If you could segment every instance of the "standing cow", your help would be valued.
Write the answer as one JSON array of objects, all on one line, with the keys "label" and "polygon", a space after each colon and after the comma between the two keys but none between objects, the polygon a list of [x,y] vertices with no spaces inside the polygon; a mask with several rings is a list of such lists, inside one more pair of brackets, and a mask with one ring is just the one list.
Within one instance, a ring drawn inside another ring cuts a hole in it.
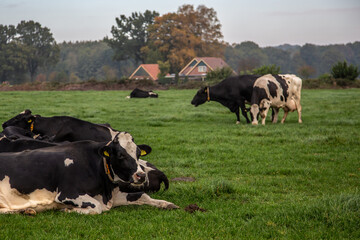
[{"label": "standing cow", "polygon": [[253,85],[255,81],[259,76],[255,75],[242,75],[240,76],[230,77],[225,79],[218,84],[210,87],[206,87],[199,90],[196,94],[191,102],[195,107],[208,101],[215,101],[220,103],[231,111],[235,113],[237,118],[236,124],[240,124],[239,109],[240,106],[242,114],[248,123],[251,123],[247,115],[247,111],[245,107],[245,103],[250,103],[253,90]]},{"label": "standing cow", "polygon": [[259,113],[262,119],[262,124],[265,125],[265,121],[269,108],[272,107],[274,112],[274,115],[272,120],[273,124],[277,122],[278,118],[279,109],[282,108],[284,109],[284,116],[281,121],[281,123],[284,123],[289,111],[293,111],[297,110],[298,114],[298,122],[302,124],[301,113],[302,108],[300,103],[301,95],[302,80],[297,76],[288,74],[284,75],[275,75],[267,74],[257,79],[254,84],[253,91],[251,99],[251,107],[250,111],[253,120],[251,124],[255,125],[259,124],[258,123],[257,117]]}]

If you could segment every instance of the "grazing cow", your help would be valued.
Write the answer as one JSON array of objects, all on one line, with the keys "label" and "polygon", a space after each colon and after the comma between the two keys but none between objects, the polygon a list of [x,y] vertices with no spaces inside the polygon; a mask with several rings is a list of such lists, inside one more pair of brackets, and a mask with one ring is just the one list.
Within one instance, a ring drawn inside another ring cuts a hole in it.
[{"label": "grazing cow", "polygon": [[158,94],[153,92],[154,91],[146,91],[136,88],[129,94],[131,95],[126,98],[149,98],[147,97],[154,98],[158,98]]},{"label": "grazing cow", "polygon": [[272,119],[272,123],[276,123],[278,119],[279,108],[284,108],[284,116],[280,123],[284,123],[289,111],[293,111],[297,110],[298,114],[298,122],[302,124],[301,113],[302,108],[300,103],[301,95],[302,80],[297,76],[288,74],[284,75],[275,75],[267,74],[257,79],[254,84],[252,96],[251,101],[251,107],[250,111],[253,120],[251,124],[255,125],[259,124],[258,123],[257,117],[259,113],[262,119],[262,124],[265,125],[265,121],[269,108],[272,107],[273,109],[274,115]]},{"label": "grazing cow", "polygon": [[86,214],[98,214],[120,205],[135,204],[139,205],[146,204],[161,208],[172,209],[178,207],[172,203],[166,201],[153,199],[143,192],[131,193],[122,193],[118,183],[132,183],[139,186],[145,182],[145,174],[139,165],[139,158],[141,151],[148,151],[150,147],[145,145],[137,146],[129,133],[121,132],[111,142],[80,141],[61,145],[14,153],[0,153],[0,213],[11,213],[29,211],[33,213],[50,209],[63,209],[70,212],[76,212]]},{"label": "grazing cow", "polygon": [[[50,136],[53,141],[57,143],[62,143],[66,141],[73,142],[73,141],[90,140],[100,142],[113,140],[115,135],[119,133],[119,131],[114,130],[107,124],[95,124],[75,118],[67,116],[41,117],[40,115],[32,115],[31,110],[26,110],[2,124],[4,129],[8,129],[11,126],[19,127],[31,132],[31,133]],[[146,161],[142,161],[140,164],[142,168],[146,169],[147,179],[148,181],[139,189],[146,192],[156,191],[156,189],[160,189],[162,181],[165,185],[165,190],[168,189],[169,182],[165,174],[154,166],[145,164],[143,165]],[[6,146],[10,149],[23,149],[27,146],[32,146],[26,149],[35,149],[40,143],[28,141],[25,145],[21,146],[20,142],[13,142]],[[129,185],[129,189],[133,189],[133,187]],[[5,145],[2,149],[6,148]]]},{"label": "grazing cow", "polygon": [[255,81],[259,76],[255,75],[242,75],[240,76],[230,77],[224,80],[218,84],[210,87],[206,87],[199,90],[196,94],[191,102],[195,107],[208,101],[214,101],[218,102],[227,107],[230,111],[235,113],[237,118],[236,124],[240,124],[239,110],[240,106],[242,114],[248,123],[251,123],[247,115],[247,110],[245,107],[245,103],[250,103],[251,99],[251,95],[253,90],[253,85]]}]

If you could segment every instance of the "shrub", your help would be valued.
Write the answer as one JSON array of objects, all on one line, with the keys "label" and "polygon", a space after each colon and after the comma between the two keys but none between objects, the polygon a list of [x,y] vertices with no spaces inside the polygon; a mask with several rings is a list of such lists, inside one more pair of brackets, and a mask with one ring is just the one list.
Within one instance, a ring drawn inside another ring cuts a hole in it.
[{"label": "shrub", "polygon": [[224,68],[219,68],[214,70],[207,73],[206,77],[207,81],[214,82],[216,82],[224,79],[232,75],[233,74],[233,70],[229,67],[222,67]]},{"label": "shrub", "polygon": [[253,70],[252,71],[253,74],[261,75],[272,74],[279,74],[280,72],[280,67],[275,65],[276,64],[271,64],[273,65],[265,65],[260,67]]},{"label": "shrub", "polygon": [[358,68],[351,64],[348,66],[346,61],[342,62],[339,62],[332,67],[331,71],[331,75],[336,79],[342,79],[355,80],[359,74]]}]

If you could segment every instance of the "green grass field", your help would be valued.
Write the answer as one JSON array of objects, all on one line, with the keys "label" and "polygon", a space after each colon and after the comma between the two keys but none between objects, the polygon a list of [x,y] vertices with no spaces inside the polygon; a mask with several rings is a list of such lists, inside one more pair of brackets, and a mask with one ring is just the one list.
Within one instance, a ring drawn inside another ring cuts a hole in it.
[{"label": "green grass field", "polygon": [[[45,116],[68,115],[97,123],[110,123],[114,129],[131,132],[137,144],[147,144],[153,147],[153,152],[144,158],[166,173],[169,179],[177,177],[194,177],[196,182],[170,182],[170,190],[150,195],[155,198],[171,201],[178,205],[181,209],[170,211],[157,209],[149,206],[122,206],[99,215],[83,215],[51,211],[38,214],[34,217],[19,215],[0,215],[0,239],[360,239],[360,89],[342,90],[302,90],[303,124],[297,124],[297,112],[290,113],[285,124],[271,124],[268,118],[266,126],[252,126],[246,124],[242,116],[240,125],[235,125],[236,117],[228,109],[215,102],[206,103],[196,108],[189,103],[197,90],[175,90],[157,91],[160,97],[156,99],[125,99],[131,91],[0,92],[0,123],[27,109],[31,109],[33,113]],[[208,211],[190,214],[183,209],[187,206],[194,203]]]}]

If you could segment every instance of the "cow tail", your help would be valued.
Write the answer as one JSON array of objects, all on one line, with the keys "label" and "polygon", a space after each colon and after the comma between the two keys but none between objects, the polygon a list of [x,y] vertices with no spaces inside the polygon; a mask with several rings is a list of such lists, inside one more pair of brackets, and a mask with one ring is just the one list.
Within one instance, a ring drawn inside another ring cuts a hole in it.
[{"label": "cow tail", "polygon": [[163,182],[165,186],[164,192],[165,191],[169,188],[169,181],[167,177],[164,173],[162,173],[160,185],[162,181]]}]

